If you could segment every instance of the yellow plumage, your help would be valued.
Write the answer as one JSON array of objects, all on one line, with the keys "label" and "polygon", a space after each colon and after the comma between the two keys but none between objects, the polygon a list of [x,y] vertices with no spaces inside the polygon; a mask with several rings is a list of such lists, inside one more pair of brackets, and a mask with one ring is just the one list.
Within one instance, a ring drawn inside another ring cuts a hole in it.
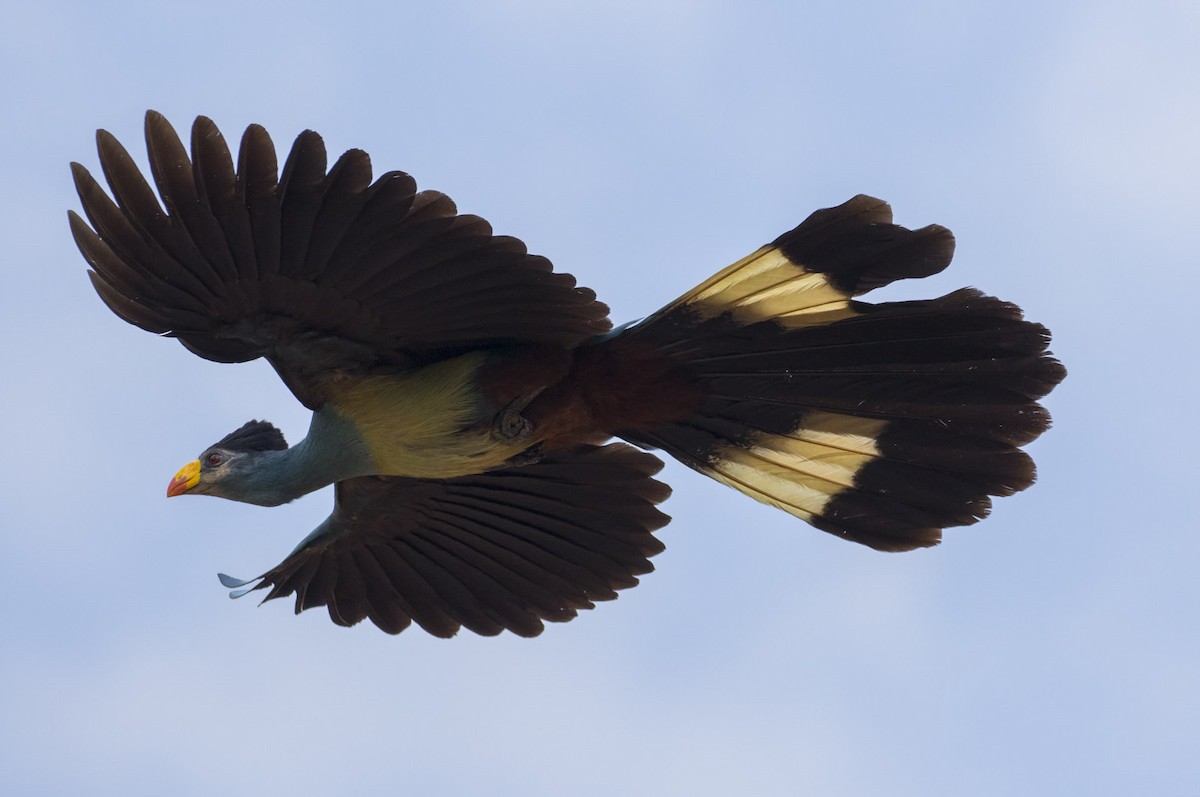
[{"label": "yellow plumage", "polygon": [[491,436],[491,422],[497,409],[488,406],[476,387],[475,376],[486,357],[486,353],[475,352],[401,374],[368,377],[350,384],[334,397],[330,405],[336,413],[355,425],[381,475],[440,479],[478,473],[497,467],[529,445],[528,441],[506,445]]}]

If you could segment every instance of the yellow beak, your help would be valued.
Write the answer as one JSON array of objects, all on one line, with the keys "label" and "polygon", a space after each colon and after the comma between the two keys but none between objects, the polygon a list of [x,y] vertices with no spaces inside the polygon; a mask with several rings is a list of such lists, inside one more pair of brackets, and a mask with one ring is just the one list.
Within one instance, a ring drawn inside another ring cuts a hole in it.
[{"label": "yellow beak", "polygon": [[196,486],[200,479],[201,462],[197,459],[190,462],[178,471],[168,485],[167,497],[174,497],[185,493]]}]

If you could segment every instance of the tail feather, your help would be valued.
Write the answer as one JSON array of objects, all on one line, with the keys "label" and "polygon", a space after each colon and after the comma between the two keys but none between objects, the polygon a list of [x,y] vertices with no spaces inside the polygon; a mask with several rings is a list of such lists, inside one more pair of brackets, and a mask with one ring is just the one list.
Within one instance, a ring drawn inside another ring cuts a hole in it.
[{"label": "tail feather", "polygon": [[943,527],[973,524],[990,512],[991,496],[1008,495],[1031,486],[1036,476],[1032,460],[1019,449],[1050,427],[1049,414],[1036,402],[1066,376],[1063,367],[1047,353],[1049,331],[1024,319],[1018,307],[967,288],[932,300],[868,304],[852,298],[895,279],[927,276],[949,265],[954,237],[936,225],[913,231],[893,224],[886,203],[860,196],[837,208],[820,211],[792,231],[726,269],[621,336],[624,340],[656,348],[689,375],[700,397],[690,414],[653,427],[619,431],[630,442],[662,449],[702,473],[837,535],[884,550],[904,550],[938,543]]},{"label": "tail feather", "polygon": [[841,206],[816,212],[797,227],[710,278],[647,320],[660,320],[683,308],[703,320],[724,315],[741,324],[772,319],[786,328],[823,324],[854,314],[847,312],[847,299],[899,279],[928,276],[942,271],[951,261],[955,240],[949,230],[934,224],[914,231],[891,223],[891,208],[882,201],[861,194]]}]

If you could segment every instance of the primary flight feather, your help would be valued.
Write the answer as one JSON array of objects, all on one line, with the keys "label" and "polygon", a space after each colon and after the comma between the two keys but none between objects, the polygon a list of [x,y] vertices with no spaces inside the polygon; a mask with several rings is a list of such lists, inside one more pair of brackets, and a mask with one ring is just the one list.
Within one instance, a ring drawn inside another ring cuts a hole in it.
[{"label": "primary flight feather", "polygon": [[1049,416],[1037,402],[1066,375],[1047,350],[1050,333],[1011,305],[968,288],[931,300],[869,304],[854,298],[897,279],[926,277],[948,266],[955,242],[947,229],[934,225],[912,230],[893,224],[887,203],[863,195],[819,212],[645,319],[613,332],[606,306],[515,238],[493,235],[490,225],[396,171],[373,180],[368,155],[351,149],[329,169],[322,139],[310,130],[299,135],[280,173],[267,131],[252,125],[243,136],[236,165],[216,125],[201,116],[192,127],[191,156],[163,116],[149,112],[145,132],[155,193],[116,138],[100,130],[97,147],[111,198],[81,165],[71,165],[87,221],[71,212],[71,228],[100,298],[120,317],[219,363],[266,358],[313,416],[307,437],[290,447],[272,424],[253,420],[206,449],[171,480],[167,495],[207,494],[271,507],[335,483],[335,510],[283,562],[250,582],[220,577],[236,594],[267,589],[265,600],[294,594],[296,611],[323,605],[338,625],[369,620],[391,634],[414,623],[441,637],[458,632],[539,634],[545,621],[563,621],[634,584],[663,546],[652,534],[669,520],[657,507],[670,490],[654,478],[662,462],[612,437],[665,452],[707,476],[848,540],[891,552],[935,545],[945,527],[972,524],[990,512],[990,500],[1033,484],[1035,466],[1021,448],[1049,427]]}]

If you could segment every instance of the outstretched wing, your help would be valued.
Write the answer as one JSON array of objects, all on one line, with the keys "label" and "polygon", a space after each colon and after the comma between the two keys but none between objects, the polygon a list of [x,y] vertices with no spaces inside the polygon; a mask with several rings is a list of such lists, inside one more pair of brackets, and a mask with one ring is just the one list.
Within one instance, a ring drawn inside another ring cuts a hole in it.
[{"label": "outstretched wing", "polygon": [[[507,629],[521,636],[539,635],[545,621],[562,622],[638,583],[637,576],[654,569],[648,559],[665,547],[651,534],[670,520],[654,506],[667,498],[670,488],[651,477],[663,467],[659,459],[620,443],[600,447],[588,446],[526,466],[474,476],[439,481],[367,476],[338,483],[335,511],[280,564],[263,575],[255,586],[233,592],[234,598],[253,590],[271,588],[263,601],[295,594],[295,612],[324,605],[335,623],[349,627],[366,618],[388,633],[400,633],[414,621],[433,635],[449,638],[463,626],[485,636]],[[221,576],[226,587],[243,587],[252,583]]]},{"label": "outstretched wing", "polygon": [[146,330],[174,336],[197,355],[220,362],[239,362],[266,356],[299,399],[313,410],[323,404],[333,375],[416,365],[472,348],[505,343],[574,344],[611,328],[606,308],[568,274],[554,273],[548,259],[530,255],[519,239],[493,235],[489,223],[476,216],[458,215],[453,201],[436,191],[418,192],[412,177],[391,171],[373,182],[369,155],[359,150],[348,150],[327,173],[325,147],[319,134],[306,130],[296,140],[279,177],[274,145],[263,127],[250,126],[243,136],[236,171],[227,144],[211,120],[200,116],[192,127],[191,160],[170,124],[156,112],[147,113],[145,129],[151,169],[163,206],[123,147],[107,131],[97,132],[100,162],[115,203],[80,164],[71,165],[88,223],[70,212],[71,227],[98,294],[118,316]]}]

